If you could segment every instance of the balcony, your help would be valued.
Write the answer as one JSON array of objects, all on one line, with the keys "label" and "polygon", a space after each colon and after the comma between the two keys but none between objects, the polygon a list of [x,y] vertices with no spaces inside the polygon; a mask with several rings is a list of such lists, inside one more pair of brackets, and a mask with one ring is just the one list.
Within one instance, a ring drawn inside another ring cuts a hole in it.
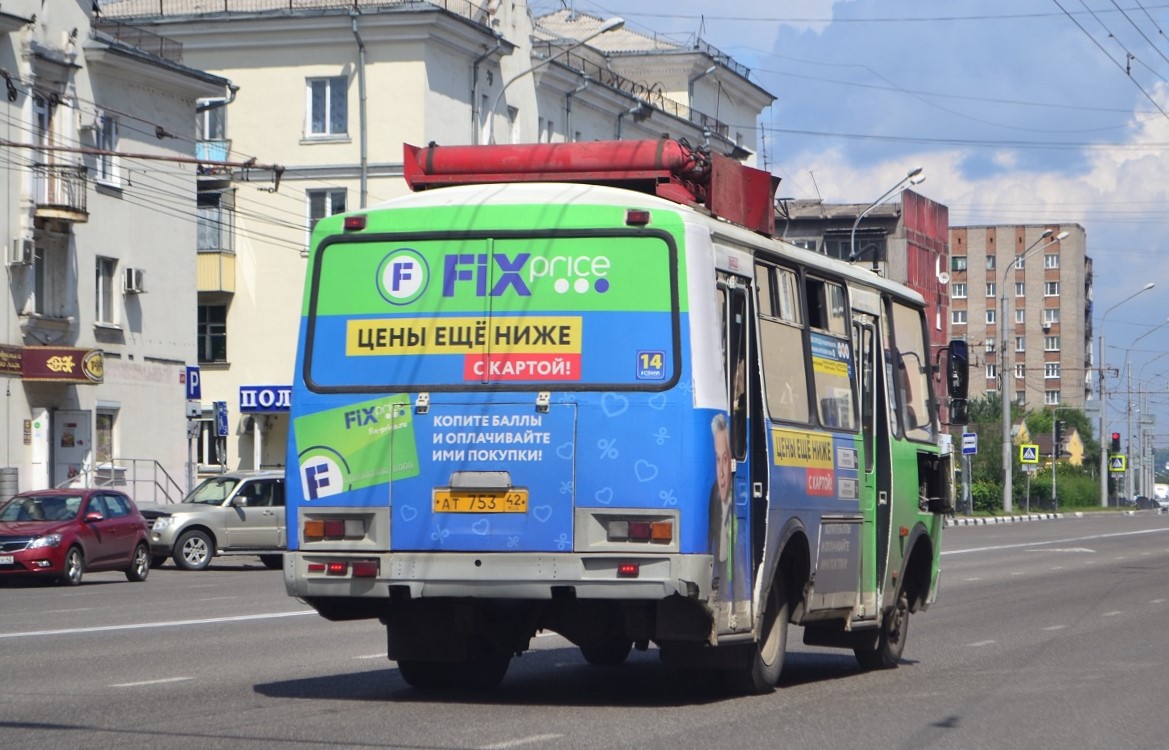
[{"label": "balcony", "polygon": [[212,176],[230,173],[230,168],[218,164],[205,162],[227,162],[231,149],[231,139],[209,139],[196,142],[196,158],[201,162],[198,166],[197,173],[200,177]]},{"label": "balcony", "polygon": [[35,211],[36,218],[54,219],[76,223],[84,223],[88,221],[87,201],[87,183],[86,168],[79,166],[67,166],[38,164],[32,167]]},{"label": "balcony", "polygon": [[226,252],[199,252],[197,257],[196,274],[196,291],[202,293],[218,292],[227,293],[234,293],[236,289],[235,279],[236,265],[236,257],[234,253]]}]

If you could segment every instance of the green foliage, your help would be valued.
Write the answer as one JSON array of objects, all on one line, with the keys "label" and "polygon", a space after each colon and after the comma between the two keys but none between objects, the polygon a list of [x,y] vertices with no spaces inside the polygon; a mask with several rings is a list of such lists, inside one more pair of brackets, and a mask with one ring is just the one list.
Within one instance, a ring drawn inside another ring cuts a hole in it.
[{"label": "green foliage", "polygon": [[981,481],[976,481],[971,486],[971,493],[974,512],[994,513],[1001,512],[1002,487],[996,483]]}]

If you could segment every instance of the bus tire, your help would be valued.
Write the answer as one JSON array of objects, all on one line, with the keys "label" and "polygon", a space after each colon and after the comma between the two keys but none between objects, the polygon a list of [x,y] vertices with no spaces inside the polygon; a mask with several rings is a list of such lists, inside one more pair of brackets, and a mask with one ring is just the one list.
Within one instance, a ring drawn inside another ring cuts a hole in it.
[{"label": "bus tire", "polygon": [[279,569],[283,567],[283,554],[263,554],[258,556],[262,564],[269,569]]},{"label": "bus tire", "polygon": [[405,682],[412,687],[419,689],[438,689],[452,687],[450,663],[425,660],[410,660],[405,659],[397,661],[399,672]]},{"label": "bus tire", "polygon": [[734,693],[749,694],[765,693],[773,689],[780,678],[785,657],[790,607],[782,582],[777,578],[768,597],[759,640],[754,646],[750,667],[726,672],[723,677],[726,685]]},{"label": "bus tire", "polygon": [[632,640],[620,637],[615,637],[601,642],[580,646],[580,650],[585,661],[591,665],[598,666],[618,666],[625,662],[632,648]]},{"label": "bus tire", "polygon": [[854,647],[854,653],[860,666],[867,670],[896,668],[901,659],[908,631],[909,611],[909,599],[905,590],[899,590],[894,605],[885,613],[878,635],[866,643]]},{"label": "bus tire", "polygon": [[398,660],[397,664],[402,678],[411,686],[418,689],[448,689],[489,690],[499,685],[508,670],[510,658],[507,654],[495,654],[479,653],[469,660],[460,662],[444,662],[429,660]]}]

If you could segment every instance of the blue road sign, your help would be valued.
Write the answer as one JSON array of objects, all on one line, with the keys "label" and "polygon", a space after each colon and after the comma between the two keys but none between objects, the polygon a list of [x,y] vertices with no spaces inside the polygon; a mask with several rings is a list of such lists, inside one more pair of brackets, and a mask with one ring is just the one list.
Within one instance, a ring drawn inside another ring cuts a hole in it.
[{"label": "blue road sign", "polygon": [[962,455],[973,455],[978,453],[978,437],[976,433],[962,433]]},{"label": "blue road sign", "polygon": [[225,401],[215,401],[214,404],[216,423],[217,437],[226,437],[228,434],[228,423],[227,406]]},{"label": "blue road sign", "polygon": [[200,366],[186,366],[186,374],[185,378],[186,392],[186,400],[201,400],[201,381]]}]

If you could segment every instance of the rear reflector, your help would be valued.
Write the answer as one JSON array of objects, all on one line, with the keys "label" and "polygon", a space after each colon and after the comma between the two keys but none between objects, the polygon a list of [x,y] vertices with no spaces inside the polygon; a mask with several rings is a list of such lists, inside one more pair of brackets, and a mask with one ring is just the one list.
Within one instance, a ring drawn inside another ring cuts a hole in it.
[{"label": "rear reflector", "polygon": [[326,567],[324,563],[308,563],[307,567],[307,571],[311,573],[323,573],[326,571]]},{"label": "rear reflector", "polygon": [[353,577],[359,577],[376,578],[379,571],[379,563],[376,561],[357,561],[352,564],[352,569]]}]

